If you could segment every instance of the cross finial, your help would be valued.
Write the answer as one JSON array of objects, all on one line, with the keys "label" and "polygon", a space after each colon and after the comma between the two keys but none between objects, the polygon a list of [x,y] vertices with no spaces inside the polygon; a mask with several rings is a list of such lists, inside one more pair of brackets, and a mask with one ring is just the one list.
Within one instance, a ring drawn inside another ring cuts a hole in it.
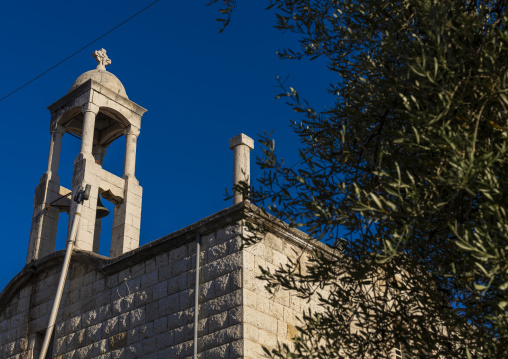
[{"label": "cross finial", "polygon": [[102,48],[103,49],[94,51],[93,56],[96,60],[98,65],[97,64],[97,69],[106,71],[106,66],[111,64],[111,60],[107,57],[106,50]]}]

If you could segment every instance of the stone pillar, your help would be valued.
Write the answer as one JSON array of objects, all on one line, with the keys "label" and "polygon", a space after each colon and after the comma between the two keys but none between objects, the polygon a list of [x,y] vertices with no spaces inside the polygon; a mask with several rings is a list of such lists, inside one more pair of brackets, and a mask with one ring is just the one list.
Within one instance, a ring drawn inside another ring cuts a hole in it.
[{"label": "stone pillar", "polygon": [[[229,140],[229,148],[234,151],[233,168],[233,186],[237,185],[241,182],[245,182],[250,185],[250,151],[254,149],[254,140],[242,133],[234,137]],[[243,200],[241,192],[234,191],[233,196],[233,205],[240,203]]]},{"label": "stone pillar", "polygon": [[137,180],[127,178],[125,181],[125,187],[124,191],[125,197],[123,202],[115,206],[113,218],[113,226],[111,244],[110,257],[113,258],[139,247],[141,215],[142,193],[142,189]]},{"label": "stone pillar", "polygon": [[[89,251],[94,251],[94,238],[96,217],[97,201],[99,194],[99,188],[101,177],[102,166],[96,162],[93,153],[93,141],[95,126],[95,118],[99,110],[99,106],[89,102],[82,106],[83,116],[83,129],[81,135],[81,150],[74,163],[74,171],[72,177],[72,191],[74,196],[81,185],[84,188],[88,183],[91,187],[90,198],[83,202],[82,210],[76,237],[76,247]],[[69,224],[67,232],[68,237],[76,212],[77,203],[71,200],[71,207],[69,213]],[[96,149],[96,154],[100,160],[103,157],[102,150]]]},{"label": "stone pillar", "polygon": [[[96,218],[95,225],[93,244],[93,252],[99,253],[101,232],[102,218]],[[93,147],[92,153],[95,159],[95,163],[102,167],[103,163],[103,160],[107,150],[104,146],[97,145]],[[98,197],[100,194],[98,192]]]},{"label": "stone pillar", "polygon": [[[90,152],[90,157],[80,154],[77,159],[74,166],[72,186],[73,190],[73,198],[81,185],[84,189],[87,184],[91,184],[91,190],[89,199],[84,201],[82,205],[81,216],[77,231],[75,246],[83,250],[93,251],[94,247],[94,237],[96,218],[96,208],[101,175],[101,166],[97,164],[93,161]],[[69,214],[69,222],[67,236],[69,236],[71,230],[77,207],[77,203],[72,199]]]},{"label": "stone pillar", "polygon": [[140,132],[140,129],[132,125],[131,125],[124,130],[125,138],[125,155],[124,172],[123,179],[131,178],[135,178],[135,170],[136,154],[137,138]]},{"label": "stone pillar", "polygon": [[60,157],[62,141],[63,136],[65,132],[65,128],[59,124],[55,124],[54,128],[50,129],[51,135],[52,135],[51,140],[48,159],[47,172],[51,174],[50,177],[58,182],[58,173]]},{"label": "stone pillar", "polygon": [[95,163],[99,164],[102,168],[104,157],[107,151],[107,150],[105,147],[98,145],[94,146],[93,145],[92,153],[95,159]]},{"label": "stone pillar", "polygon": [[59,216],[59,210],[54,207],[48,207],[49,203],[55,200],[60,196],[59,191],[60,187],[57,181],[49,178],[48,173],[45,172],[36,188],[33,205],[33,211],[28,250],[26,263],[30,263],[32,260],[36,260],[54,252],[55,247]]},{"label": "stone pillar", "polygon": [[[94,247],[94,236],[96,220],[96,209],[98,196],[98,192],[101,179],[102,166],[97,163],[93,155],[93,143],[95,123],[96,116],[99,110],[99,106],[89,102],[81,107],[84,114],[83,122],[81,150],[76,159],[74,165],[72,185],[73,192],[72,196],[74,196],[81,185],[84,189],[87,183],[91,185],[91,189],[90,198],[83,203],[81,216],[77,232],[75,246],[83,250],[93,251]],[[71,205],[69,213],[68,237],[70,232],[75,215],[77,204],[75,201],[71,201]]]},{"label": "stone pillar", "polygon": [[124,201],[115,206],[113,218],[113,225],[110,255],[113,258],[139,247],[141,215],[142,189],[135,177],[136,147],[140,129],[135,126],[131,125],[124,130],[125,138],[125,154],[124,173],[123,178],[125,179],[124,196]]},{"label": "stone pillar", "polygon": [[80,154],[92,154],[94,133],[95,124],[95,120],[96,116],[99,111],[99,107],[92,103],[88,102],[87,104],[83,105],[82,110],[84,116],[83,120],[81,144]]},{"label": "stone pillar", "polygon": [[65,133],[65,128],[57,123],[53,128],[50,128],[51,140],[49,151],[47,170],[45,174],[41,177],[40,181],[36,188],[33,205],[33,211],[28,250],[26,263],[36,260],[54,252],[58,226],[59,214],[59,210],[53,206],[48,209],[48,205],[60,196],[60,190],[58,172],[60,154],[63,134]]}]

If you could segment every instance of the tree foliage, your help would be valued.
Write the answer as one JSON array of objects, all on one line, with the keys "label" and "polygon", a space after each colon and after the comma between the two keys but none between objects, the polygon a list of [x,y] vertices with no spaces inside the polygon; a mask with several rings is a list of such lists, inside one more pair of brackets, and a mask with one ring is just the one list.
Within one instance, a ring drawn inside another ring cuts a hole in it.
[{"label": "tree foliage", "polygon": [[[265,171],[259,186],[252,190],[250,200],[278,217],[322,240],[335,241],[343,237],[347,240],[341,256],[330,258],[316,253],[305,274],[298,272],[296,263],[281,267],[276,273],[264,271],[269,290],[277,286],[297,291],[302,298],[321,294],[315,288],[326,288],[331,295],[319,297],[325,311],[321,314],[306,312],[293,348],[282,346],[269,354],[275,357],[310,358],[352,357],[387,357],[393,347],[401,343],[408,357],[505,358],[508,351],[508,156],[508,38],[507,33],[508,9],[506,0],[271,0],[268,5],[277,15],[276,28],[299,35],[300,47],[283,50],[278,54],[284,59],[325,58],[332,73],[330,90],[337,100],[325,110],[318,111],[302,100],[296,90],[281,82],[281,95],[303,118],[291,125],[301,140],[300,161],[296,167],[288,167],[276,156],[273,139],[263,137],[264,157],[257,162]],[[223,19],[226,25],[235,5],[235,0],[224,0]]]}]

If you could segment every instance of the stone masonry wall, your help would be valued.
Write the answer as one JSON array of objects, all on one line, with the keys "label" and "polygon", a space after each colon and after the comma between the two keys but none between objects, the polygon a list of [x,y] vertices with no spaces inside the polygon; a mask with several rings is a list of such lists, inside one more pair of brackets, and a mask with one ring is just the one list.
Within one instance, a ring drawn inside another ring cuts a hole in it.
[{"label": "stone masonry wall", "polygon": [[[55,328],[53,354],[56,359],[87,358],[114,359],[118,358],[159,359],[191,357],[193,350],[195,265],[196,242],[192,241],[173,249],[145,259],[134,265],[120,271],[109,273],[108,264],[102,268],[74,257],[71,266]],[[201,271],[199,343],[200,358],[242,358],[242,282],[239,226],[233,225],[203,236],[201,250]],[[4,359],[32,358],[40,347],[53,301],[61,265],[61,259],[49,269],[36,274],[12,298],[0,315],[0,357]]]},{"label": "stone masonry wall", "polygon": [[[288,258],[305,261],[308,257],[307,250],[316,246],[326,250],[320,243],[308,244],[308,237],[280,223],[257,244],[242,248],[242,236],[248,233],[243,221],[251,207],[238,204],[186,228],[116,258],[103,257],[91,252],[77,251],[73,256],[55,328],[53,351],[54,358],[61,359],[95,358],[100,359],[145,359],[192,358],[193,352],[196,245],[196,233],[201,233],[198,344],[198,359],[264,358],[263,346],[272,349],[277,347],[277,342],[289,344],[297,332],[298,318],[306,307],[312,306],[314,312],[320,308],[315,300],[308,303],[290,292],[281,289],[272,296],[264,288],[265,283],[256,277],[261,274],[259,266],[273,270],[288,262]],[[56,252],[36,262],[37,268],[26,267],[6,288],[0,296],[0,359],[37,359],[53,302],[64,252]]]},{"label": "stone masonry wall", "polygon": [[[314,312],[322,310],[318,303],[317,298],[311,298],[310,303],[298,297],[292,292],[280,289],[272,295],[263,287],[267,283],[255,277],[261,275],[260,267],[268,269],[273,273],[279,266],[287,264],[290,257],[295,263],[298,259],[302,265],[302,270],[305,270],[305,263],[308,258],[308,252],[300,246],[294,244],[271,233],[267,233],[261,242],[247,248],[243,251],[244,273],[243,311],[244,315],[244,351],[246,359],[251,359],[264,357],[263,346],[269,349],[276,349],[278,343],[291,346],[292,338],[298,334],[296,327],[303,324],[298,319],[307,308],[311,307]],[[307,250],[313,246],[306,246]]]}]

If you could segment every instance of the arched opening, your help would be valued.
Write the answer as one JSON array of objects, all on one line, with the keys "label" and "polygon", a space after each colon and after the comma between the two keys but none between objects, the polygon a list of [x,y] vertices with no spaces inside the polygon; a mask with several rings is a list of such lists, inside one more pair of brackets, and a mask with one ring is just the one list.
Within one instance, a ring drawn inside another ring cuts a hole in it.
[{"label": "arched opening", "polygon": [[[96,238],[99,238],[98,254],[109,257],[110,253],[111,241],[113,224],[114,204],[101,196],[101,201],[104,207],[109,210],[109,214],[97,221],[100,222],[100,232],[95,234]],[[99,228],[96,224],[96,232]]]},{"label": "arched opening", "polygon": [[105,170],[119,177],[123,176],[124,165],[125,155],[125,138],[122,131],[122,136],[118,138],[112,143],[107,147],[102,166],[104,170]]},{"label": "arched opening", "polygon": [[[59,185],[69,190],[69,192],[72,191],[73,165],[76,157],[79,153],[82,140],[71,133],[67,132],[63,135],[58,172],[59,178]],[[64,211],[59,213],[55,250],[61,250],[66,248],[67,233],[69,217],[67,212]],[[67,198],[71,199],[71,195]]]}]

